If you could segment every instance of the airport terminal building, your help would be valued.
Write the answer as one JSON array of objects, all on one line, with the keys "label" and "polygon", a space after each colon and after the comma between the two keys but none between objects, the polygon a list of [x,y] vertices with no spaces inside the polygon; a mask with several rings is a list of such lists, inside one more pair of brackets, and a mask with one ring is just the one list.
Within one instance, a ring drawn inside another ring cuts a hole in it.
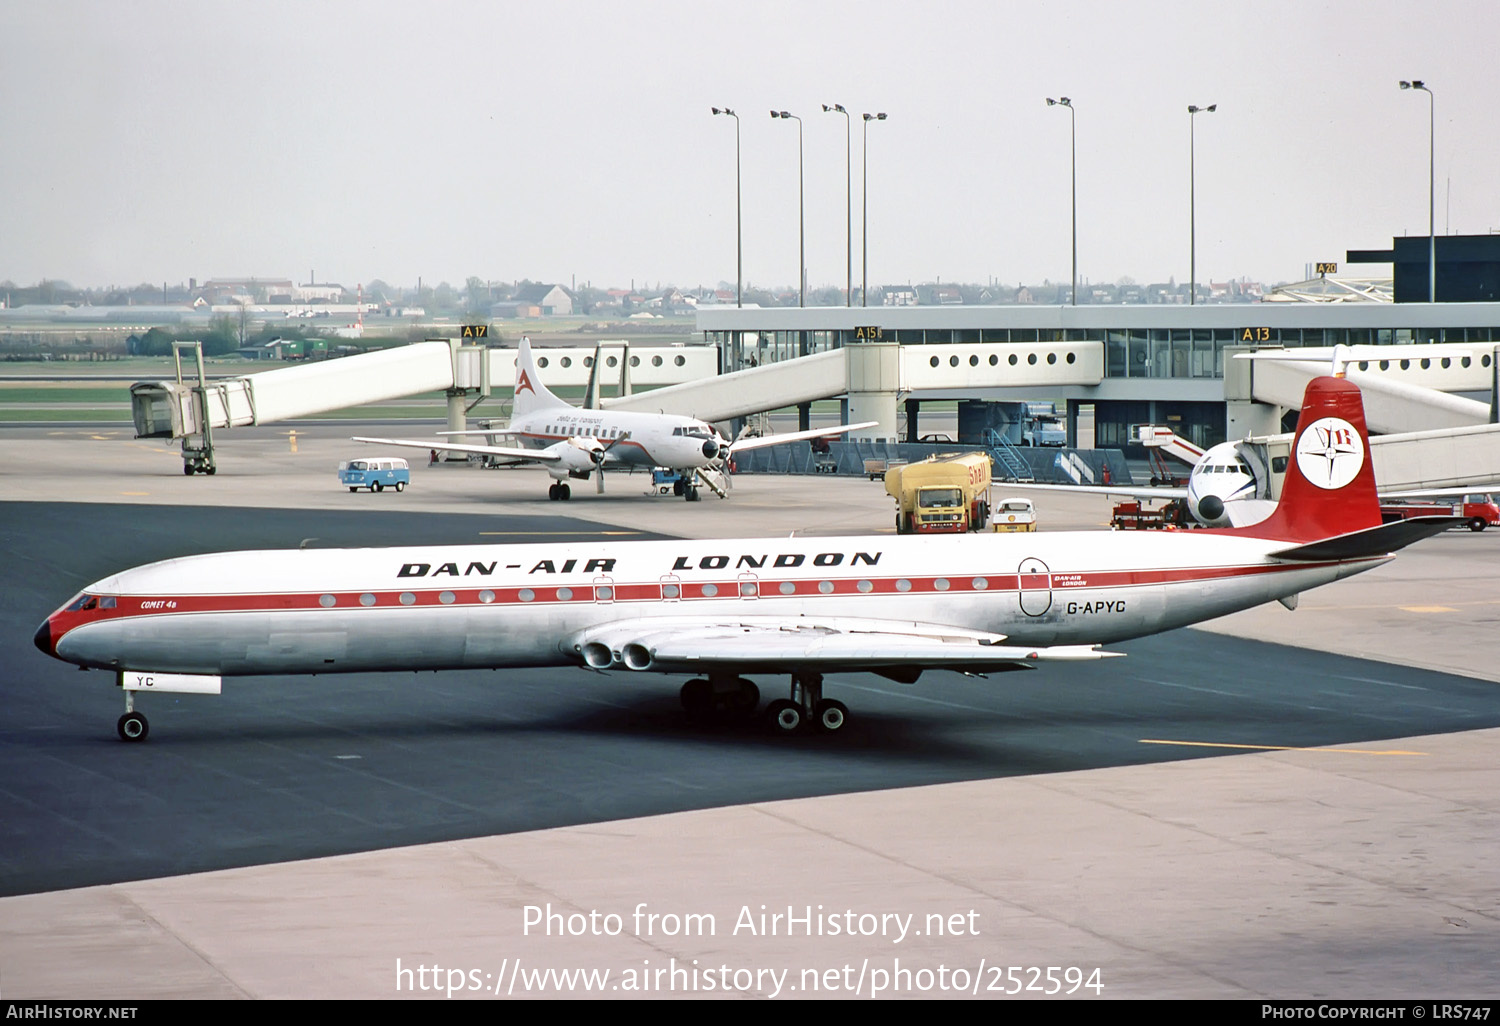
[{"label": "airport terminal building", "polygon": [[[1226,440],[1225,356],[1245,346],[1294,348],[1425,343],[1476,343],[1472,356],[1457,357],[1491,368],[1500,342],[1500,303],[1265,302],[1256,304],[1047,306],[945,306],[786,308],[702,307],[696,321],[706,343],[717,346],[726,372],[878,340],[900,345],[906,366],[920,369],[901,384],[906,440],[916,441],[922,401],[965,399],[1066,401],[1070,445],[1090,443],[1077,437],[1079,407],[1093,406],[1094,446],[1127,448],[1130,424],[1166,424],[1202,447]],[[909,347],[931,347],[931,358],[912,360]],[[1489,401],[1488,391],[1472,397]]]}]

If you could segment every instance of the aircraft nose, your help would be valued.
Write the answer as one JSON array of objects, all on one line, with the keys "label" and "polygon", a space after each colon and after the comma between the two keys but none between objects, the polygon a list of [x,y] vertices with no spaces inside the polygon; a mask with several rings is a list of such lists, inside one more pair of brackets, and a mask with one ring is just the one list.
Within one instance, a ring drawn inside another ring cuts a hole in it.
[{"label": "aircraft nose", "polygon": [[705,458],[713,459],[718,453],[720,448],[719,442],[715,439],[707,439],[702,446],[702,451]]},{"label": "aircraft nose", "polygon": [[1218,521],[1223,515],[1225,510],[1224,501],[1217,495],[1206,495],[1199,500],[1198,507],[1201,516],[1208,521]]},{"label": "aircraft nose", "polygon": [[37,648],[49,656],[56,656],[51,629],[50,619],[41,624],[34,635],[34,642]]}]

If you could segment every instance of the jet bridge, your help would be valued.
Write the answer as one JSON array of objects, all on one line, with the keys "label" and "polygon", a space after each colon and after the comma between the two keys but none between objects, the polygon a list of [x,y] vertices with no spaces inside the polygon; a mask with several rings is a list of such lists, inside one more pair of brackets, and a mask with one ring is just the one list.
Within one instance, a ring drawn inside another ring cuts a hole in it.
[{"label": "jet bridge", "polygon": [[[434,391],[446,393],[448,428],[463,431],[467,413],[495,390],[509,392],[514,385],[516,351],[461,344],[457,339],[427,341],[338,359],[283,368],[211,382],[204,378],[200,356],[197,383],[184,379],[179,357],[176,381],[140,382],[131,386],[132,411],[137,437],[183,439],[185,473],[213,473],[212,434],[214,430],[265,424]],[[636,346],[620,341],[602,343],[602,352],[593,346],[538,349],[538,362],[551,386],[583,385],[588,378],[619,372],[623,382],[652,386],[715,376],[718,369],[717,349],[703,346]]]},{"label": "jet bridge", "polygon": [[861,343],[654,391],[604,400],[602,406],[611,409],[673,413],[719,422],[835,397],[847,397],[849,422],[875,421],[877,426],[858,433],[858,437],[895,439],[898,435],[898,396],[913,393],[962,394],[977,388],[1012,387],[1098,386],[1104,377],[1104,345],[1100,341],[1020,343],[965,343],[906,346],[889,343]]},{"label": "jet bridge", "polygon": [[132,409],[138,438],[183,438],[209,430],[262,424],[429,391],[450,389],[455,383],[455,365],[463,348],[445,341],[431,341],[350,357],[280,369],[194,386],[178,381],[142,382],[131,385]]},{"label": "jet bridge", "polygon": [[1500,483],[1500,425],[1488,424],[1447,430],[1400,433],[1373,437],[1370,441],[1378,485],[1382,491],[1414,491],[1473,486],[1475,491],[1486,491]]},{"label": "jet bridge", "polygon": [[[1492,405],[1453,393],[1489,393],[1492,388],[1495,355],[1492,343],[1447,343],[1437,344],[1344,347],[1346,378],[1361,387],[1369,429],[1383,433],[1411,432],[1421,429],[1466,427],[1490,423]],[[1257,402],[1292,409],[1299,408],[1306,385],[1312,378],[1329,372],[1334,353],[1332,348],[1273,350],[1268,358],[1252,359],[1250,397]],[[1226,387],[1231,378],[1226,367]]]}]

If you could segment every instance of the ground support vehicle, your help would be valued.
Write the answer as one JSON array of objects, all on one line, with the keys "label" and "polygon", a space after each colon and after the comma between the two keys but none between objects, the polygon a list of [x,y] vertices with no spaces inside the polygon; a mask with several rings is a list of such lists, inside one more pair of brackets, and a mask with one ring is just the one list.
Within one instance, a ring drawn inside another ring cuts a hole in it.
[{"label": "ground support vehicle", "polygon": [[405,459],[393,457],[377,457],[342,461],[339,466],[339,479],[352,493],[363,487],[375,493],[391,487],[398,492],[404,491],[410,481],[409,465]]},{"label": "ground support vehicle", "polygon": [[1110,524],[1112,530],[1156,530],[1186,528],[1190,524],[1186,505],[1183,501],[1174,499],[1158,508],[1152,508],[1142,502],[1134,500],[1119,503],[1113,509]]},{"label": "ground support vehicle", "polygon": [[897,507],[896,524],[898,533],[959,533],[982,530],[988,524],[990,507],[991,463],[989,455],[982,451],[936,457],[921,462],[888,469],[885,475],[886,491],[895,499]]},{"label": "ground support vehicle", "polygon": [[1031,532],[1036,530],[1036,517],[1034,505],[1031,500],[1018,497],[1010,497],[1000,501],[991,512],[991,521],[993,530],[998,533],[1011,532]]},{"label": "ground support vehicle", "polygon": [[1383,523],[1423,516],[1441,516],[1464,517],[1466,526],[1472,531],[1481,532],[1489,525],[1500,524],[1500,507],[1489,494],[1471,494],[1462,496],[1461,501],[1389,501],[1381,503],[1380,508]]}]

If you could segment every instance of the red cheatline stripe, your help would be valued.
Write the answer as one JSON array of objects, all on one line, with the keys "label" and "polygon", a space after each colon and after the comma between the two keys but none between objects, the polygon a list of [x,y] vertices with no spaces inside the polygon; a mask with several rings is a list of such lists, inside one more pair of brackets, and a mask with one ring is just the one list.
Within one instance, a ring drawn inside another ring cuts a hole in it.
[{"label": "red cheatline stripe", "polygon": [[[608,602],[712,601],[741,598],[741,585],[749,583],[756,589],[743,595],[761,600],[869,595],[971,595],[1016,593],[1018,588],[1018,574],[930,577],[863,577],[781,580],[718,579],[710,581],[631,583],[480,588],[470,587],[312,593],[197,595],[172,598],[121,596],[115,608],[53,614],[58,637],[80,624],[143,615],[255,611],[266,612],[327,609],[467,607]],[[1048,591],[1054,591],[1093,590],[1214,581],[1336,565],[1333,561],[1313,564],[1265,564],[1248,566],[1126,570],[1019,575],[1025,591]],[[323,605],[323,596],[332,595],[333,605]],[[678,588],[675,596],[664,594],[667,587]],[[368,605],[360,600],[366,594],[374,598]],[[613,589],[607,594],[598,593],[601,588]],[[897,587],[902,580],[910,587]]]}]

